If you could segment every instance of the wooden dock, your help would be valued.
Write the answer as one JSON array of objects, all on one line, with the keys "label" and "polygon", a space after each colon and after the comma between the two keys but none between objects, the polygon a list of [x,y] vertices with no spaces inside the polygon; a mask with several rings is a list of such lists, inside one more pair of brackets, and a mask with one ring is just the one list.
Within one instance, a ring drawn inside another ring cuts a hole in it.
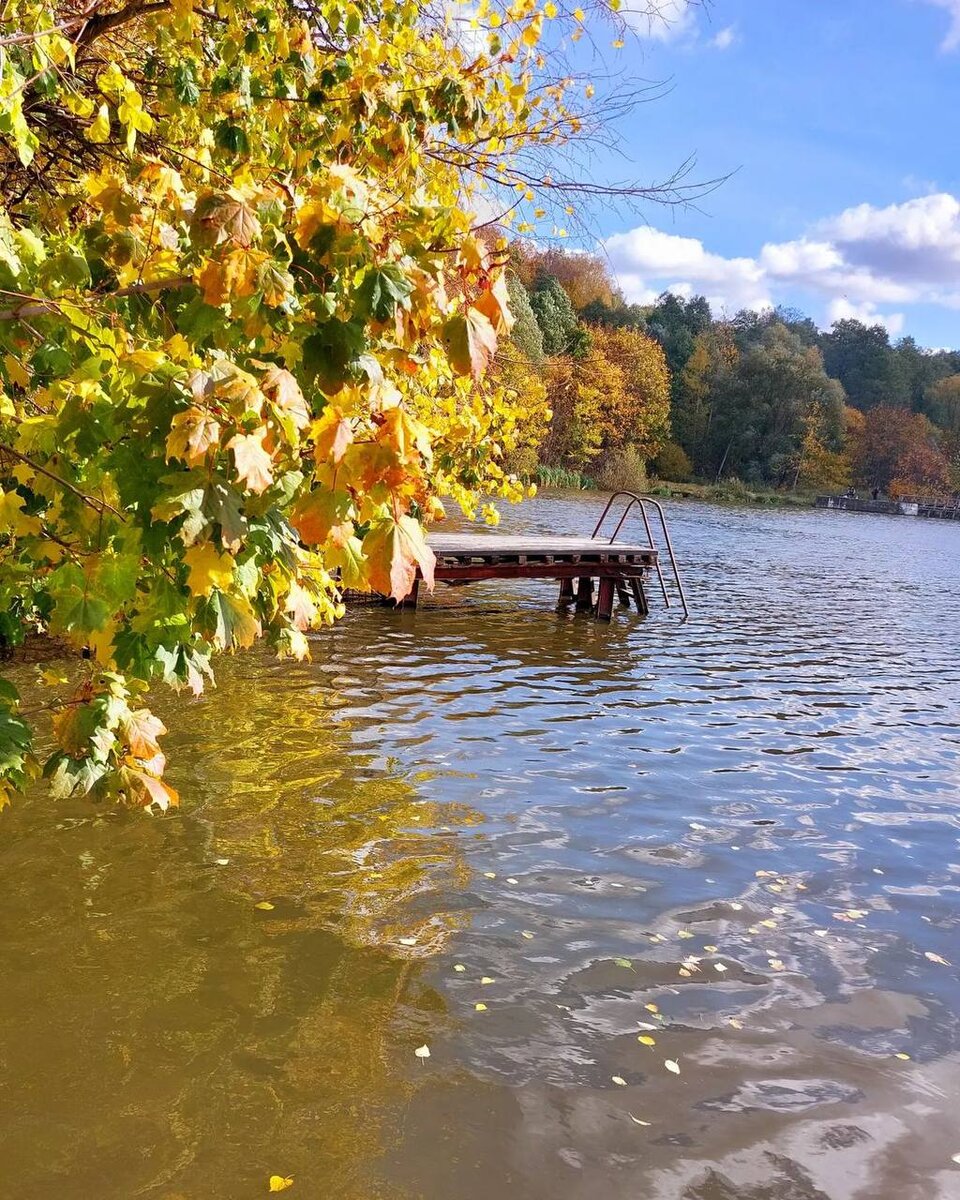
[{"label": "wooden dock", "polygon": [[[428,536],[428,543],[436,556],[434,579],[450,586],[460,586],[482,580],[542,579],[560,582],[558,604],[562,609],[574,604],[578,612],[590,612],[600,621],[611,620],[615,598],[627,608],[632,603],[643,616],[650,611],[644,580],[655,573],[668,608],[671,604],[645,504],[653,504],[660,516],[667,551],[683,613],[687,616],[687,604],[661,506],[657,501],[629,493],[616,493],[609,501],[592,536],[525,535],[473,532],[439,533]],[[634,506],[639,506],[646,537],[641,542],[619,537],[627,515]],[[621,497],[629,502],[611,538],[599,536],[612,504]],[[416,607],[420,576],[402,605]]]}]

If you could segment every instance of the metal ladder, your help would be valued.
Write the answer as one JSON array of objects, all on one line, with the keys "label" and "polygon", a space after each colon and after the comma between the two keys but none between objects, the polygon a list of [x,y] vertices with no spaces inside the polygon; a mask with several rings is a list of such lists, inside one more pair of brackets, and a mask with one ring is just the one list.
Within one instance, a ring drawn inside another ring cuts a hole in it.
[{"label": "metal ladder", "polygon": [[[689,619],[689,610],[675,553],[672,544],[663,508],[659,501],[649,496],[642,496],[626,490],[615,492],[611,495],[591,536],[596,540],[616,500],[623,498],[628,501],[620,518],[609,540],[610,544],[614,543],[630,512],[635,506],[639,507],[644,524],[649,546],[654,549],[658,549],[654,538],[649,515],[646,506],[650,503],[657,511],[677,591],[685,620]],[[656,570],[666,607],[672,607],[658,552]]]}]

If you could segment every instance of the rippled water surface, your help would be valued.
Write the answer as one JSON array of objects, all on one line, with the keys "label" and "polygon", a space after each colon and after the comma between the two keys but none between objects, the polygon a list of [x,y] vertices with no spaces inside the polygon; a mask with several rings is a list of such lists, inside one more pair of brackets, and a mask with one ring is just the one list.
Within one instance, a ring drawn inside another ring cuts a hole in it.
[{"label": "rippled water surface", "polygon": [[[960,525],[826,512],[762,512],[676,504],[670,515],[694,610],[685,625],[654,599],[649,619],[621,610],[610,627],[552,612],[553,586],[490,584],[444,592],[415,614],[361,607],[316,643],[313,664],[291,666],[248,655],[222,665],[218,690],[198,702],[160,698],[181,814],[157,821],[32,796],[0,821],[0,1196],[28,1200],[231,1200],[265,1194],[271,1173],[295,1178],[288,1196],[342,1200],[944,1200],[960,1198],[960,768]],[[594,524],[599,498],[540,498],[504,519],[515,530],[580,533]]]}]

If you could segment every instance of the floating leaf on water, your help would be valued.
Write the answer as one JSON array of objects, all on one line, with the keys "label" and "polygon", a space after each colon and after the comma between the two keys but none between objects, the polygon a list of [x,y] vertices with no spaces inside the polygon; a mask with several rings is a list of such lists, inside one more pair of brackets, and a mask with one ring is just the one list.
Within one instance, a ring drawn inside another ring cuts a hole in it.
[{"label": "floating leaf on water", "polygon": [[430,1057],[430,1048],[425,1044],[415,1049],[414,1054],[420,1059],[426,1059]]},{"label": "floating leaf on water", "polygon": [[493,977],[483,976],[480,981],[482,985],[487,985],[492,984],[496,981]]},{"label": "floating leaf on water", "polygon": [[491,871],[487,871],[489,872],[484,872],[484,878],[495,879],[496,877],[496,873]]},{"label": "floating leaf on water", "polygon": [[695,937],[694,933],[687,930],[679,930],[677,936],[682,939],[689,939]]},{"label": "floating leaf on water", "polygon": [[458,973],[464,973],[466,970],[466,965],[458,963],[454,965],[453,970]]},{"label": "floating leaf on water", "polygon": [[414,937],[402,937],[398,939],[400,944],[404,946],[415,946],[417,943],[417,939]]},{"label": "floating leaf on water", "polygon": [[230,860],[227,858],[218,858],[214,860],[215,865],[222,866],[228,865]]},{"label": "floating leaf on water", "polygon": [[743,907],[742,903],[734,901],[735,902],[730,902],[729,907],[735,911],[741,911]]},{"label": "floating leaf on water", "polygon": [[482,1002],[477,1002],[475,1005],[475,1011],[481,1012],[487,1010],[487,1005]]},{"label": "floating leaf on water", "polygon": [[285,1177],[278,1175],[271,1175],[269,1181],[269,1192],[274,1193],[283,1191],[293,1186],[294,1181],[293,1177]]},{"label": "floating leaf on water", "polygon": [[654,1046],[656,1043],[656,1039],[649,1035],[640,1035],[637,1039],[639,1043],[648,1046]]},{"label": "floating leaf on water", "polygon": [[776,928],[778,923],[774,920],[770,918],[761,921],[760,924],[765,927],[773,929]]},{"label": "floating leaf on water", "polygon": [[530,931],[523,930],[525,931],[521,931],[521,936],[524,938],[529,940],[534,938],[534,934]]},{"label": "floating leaf on water", "polygon": [[648,1003],[644,1006],[647,1011],[654,1013],[658,1013],[659,1009],[657,1005],[653,1003]]},{"label": "floating leaf on water", "polygon": [[691,971],[685,967],[681,967],[677,973],[682,977],[687,978],[691,977]]},{"label": "floating leaf on water", "polygon": [[[630,1117],[631,1121],[640,1126],[649,1127],[651,1123],[640,1119],[636,1117],[631,1113],[628,1113],[629,1118]],[[960,1160],[960,1155],[958,1155],[956,1159]]]},{"label": "floating leaf on water", "polygon": [[619,1086],[627,1086],[626,1080],[620,1076],[616,1075],[611,1077],[613,1083]]},{"label": "floating leaf on water", "polygon": [[704,947],[705,951],[709,953],[716,953],[718,950],[718,946],[714,945],[708,945]]},{"label": "floating leaf on water", "polygon": [[925,951],[924,954],[925,958],[934,963],[941,965],[947,966],[951,965],[949,961],[939,955],[929,951]]},{"label": "floating leaf on water", "polygon": [[895,1054],[895,1058],[904,1061],[909,1061],[911,1057],[909,1054],[903,1052],[899,1052]]},{"label": "floating leaf on water", "polygon": [[678,1063],[674,1060],[665,1060],[664,1064],[667,1070],[678,1075],[680,1074],[680,1068]]},{"label": "floating leaf on water", "polygon": [[615,965],[628,969],[634,970],[632,961],[625,958],[616,958],[614,961]]},{"label": "floating leaf on water", "polygon": [[743,1029],[743,1023],[736,1018],[728,1018],[728,1024],[732,1027],[736,1029]]},{"label": "floating leaf on water", "polygon": [[262,901],[255,904],[255,908],[261,910],[265,911],[269,911],[273,910],[275,906],[271,902],[267,901]]},{"label": "floating leaf on water", "polygon": [[519,882],[515,877],[509,877],[505,880],[508,884],[515,885]]},{"label": "floating leaf on water", "polygon": [[776,970],[784,970],[785,966],[781,959],[775,958],[770,958],[768,961],[770,967]]},{"label": "floating leaf on water", "polygon": [[722,963],[714,963],[714,969],[718,972],[723,973],[728,970],[727,966]]}]

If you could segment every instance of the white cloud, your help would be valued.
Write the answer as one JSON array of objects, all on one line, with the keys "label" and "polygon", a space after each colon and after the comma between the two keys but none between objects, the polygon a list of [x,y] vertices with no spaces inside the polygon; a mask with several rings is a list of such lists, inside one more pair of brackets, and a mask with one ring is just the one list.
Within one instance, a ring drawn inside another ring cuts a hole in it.
[{"label": "white cloud", "polygon": [[[798,239],[762,245],[754,257],[727,257],[709,251],[699,239],[668,234],[645,225],[608,238],[603,244],[627,298],[644,304],[652,293],[669,289],[685,295],[706,294],[713,308],[730,312],[743,307],[764,307],[804,292],[820,300],[820,316],[827,324],[846,315],[885,325],[893,333],[899,333],[905,322],[904,306],[923,303],[960,310],[960,199],[942,191],[884,207],[861,204],[818,222]],[[897,312],[881,311],[879,306],[898,305]]]},{"label": "white cloud", "polygon": [[696,27],[695,0],[647,0],[640,9],[624,8],[621,13],[639,36],[663,42],[670,41],[693,32]]},{"label": "white cloud", "polygon": [[829,324],[846,319],[855,319],[868,326],[883,325],[893,337],[902,333],[904,322],[904,313],[889,313],[885,314],[878,312],[875,305],[869,302],[854,304],[842,296],[830,301],[827,311]]},{"label": "white cloud", "polygon": [[606,240],[604,246],[620,278],[628,276],[637,283],[637,293],[627,295],[632,301],[640,290],[649,291],[651,284],[643,281],[670,281],[657,287],[657,292],[666,286],[680,294],[704,293],[716,308],[766,307],[770,305],[763,269],[756,260],[749,258],[727,258],[707,251],[698,239],[668,234],[648,226],[642,226],[621,234],[616,234]]},{"label": "white cloud", "polygon": [[924,0],[924,2],[946,10],[950,19],[948,30],[941,44],[941,49],[945,51],[952,51],[960,47],[960,0]]},{"label": "white cloud", "polygon": [[736,32],[733,26],[729,26],[720,30],[710,41],[711,46],[721,51],[729,48],[736,42],[737,38]]}]

